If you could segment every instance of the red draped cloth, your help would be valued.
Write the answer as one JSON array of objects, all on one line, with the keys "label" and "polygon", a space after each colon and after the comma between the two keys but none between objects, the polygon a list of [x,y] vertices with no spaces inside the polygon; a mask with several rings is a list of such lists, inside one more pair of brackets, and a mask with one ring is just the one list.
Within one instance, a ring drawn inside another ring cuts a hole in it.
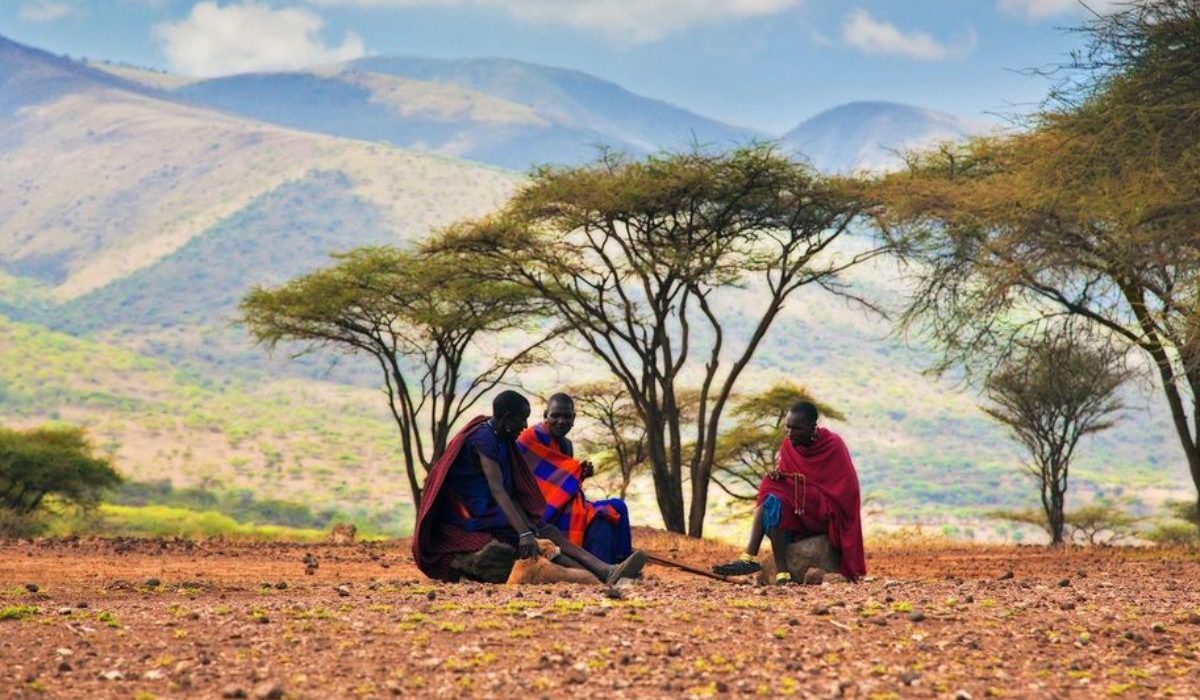
[{"label": "red draped cloth", "polygon": [[[474,449],[467,441],[468,435],[487,421],[486,415],[474,418],[456,434],[427,476],[412,540],[412,553],[418,568],[429,577],[444,580],[452,578],[450,564],[455,554],[474,552],[486,546],[494,537],[487,531],[468,531],[438,516],[442,508],[453,508],[454,494],[443,488],[448,475],[463,449]],[[531,472],[514,451],[512,458],[513,496],[515,504],[529,515],[530,521],[535,524],[539,522],[545,506],[540,490]]]},{"label": "red draped cloth", "polygon": [[[861,578],[866,572],[861,520],[861,499],[858,478],[845,443],[836,433],[822,427],[817,429],[815,440],[811,446],[794,445],[786,437],[782,443],[779,455],[779,471],[783,476],[779,479],[763,478],[758,493],[759,505],[769,494],[778,497],[783,505],[779,528],[803,536],[826,534],[832,546],[840,550],[842,574],[851,579]],[[800,475],[804,479],[796,479],[789,475]]]}]

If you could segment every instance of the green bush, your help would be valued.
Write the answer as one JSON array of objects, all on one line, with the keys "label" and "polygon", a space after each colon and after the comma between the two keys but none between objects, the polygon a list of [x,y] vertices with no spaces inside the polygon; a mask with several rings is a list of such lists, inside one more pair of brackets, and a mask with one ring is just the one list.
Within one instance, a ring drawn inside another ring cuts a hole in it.
[{"label": "green bush", "polygon": [[1159,525],[1153,529],[1142,533],[1143,538],[1161,545],[1189,545],[1200,544],[1200,530],[1194,525],[1185,521],[1170,521]]},{"label": "green bush", "polygon": [[25,431],[0,428],[0,510],[6,509],[19,515],[28,515],[43,508],[48,496],[67,504],[88,507],[96,505],[104,491],[120,484],[122,480],[107,459],[95,456],[83,430],[76,427],[45,426]]}]

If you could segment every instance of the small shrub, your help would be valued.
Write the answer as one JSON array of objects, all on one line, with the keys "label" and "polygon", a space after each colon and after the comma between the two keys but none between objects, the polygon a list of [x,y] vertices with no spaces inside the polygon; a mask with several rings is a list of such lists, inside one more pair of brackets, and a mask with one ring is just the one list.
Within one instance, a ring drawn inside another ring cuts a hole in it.
[{"label": "small shrub", "polygon": [[1142,534],[1144,538],[1160,545],[1189,545],[1200,544],[1200,532],[1195,525],[1182,521],[1171,521],[1160,525]]}]

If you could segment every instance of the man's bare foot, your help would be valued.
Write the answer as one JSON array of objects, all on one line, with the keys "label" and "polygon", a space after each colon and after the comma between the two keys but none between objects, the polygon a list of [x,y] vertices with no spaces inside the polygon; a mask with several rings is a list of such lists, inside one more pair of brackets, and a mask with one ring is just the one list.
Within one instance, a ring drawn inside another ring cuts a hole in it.
[{"label": "man's bare foot", "polygon": [[640,575],[642,569],[646,561],[646,554],[640,550],[635,550],[630,556],[623,561],[611,567],[605,583],[610,586],[614,585],[622,578],[634,578]]}]

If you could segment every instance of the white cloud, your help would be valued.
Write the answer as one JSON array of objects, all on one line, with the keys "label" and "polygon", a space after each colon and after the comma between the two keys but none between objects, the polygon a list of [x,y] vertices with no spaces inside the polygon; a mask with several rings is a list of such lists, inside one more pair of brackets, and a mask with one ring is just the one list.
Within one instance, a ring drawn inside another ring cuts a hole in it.
[{"label": "white cloud", "polygon": [[76,8],[69,4],[52,0],[36,0],[32,2],[27,2],[20,7],[19,14],[23,20],[36,23],[46,23],[55,21],[69,16],[75,12]]},{"label": "white cloud", "polygon": [[1119,9],[1123,5],[1128,4],[1128,0],[1000,0],[998,6],[1001,11],[1014,15],[1023,16],[1032,21],[1037,21],[1050,17],[1067,13],[1085,13],[1090,10],[1101,14]]},{"label": "white cloud", "polygon": [[255,71],[298,69],[316,64],[354,59],[366,55],[362,39],[354,33],[347,33],[340,46],[327,46],[320,34],[325,22],[320,16],[303,9],[274,9],[262,3],[246,0],[239,4],[222,6],[211,0],[194,5],[187,19],[155,25],[153,32],[162,47],[171,68],[188,76],[209,77]]},{"label": "white cloud", "polygon": [[758,16],[769,16],[799,5],[804,0],[305,0],[311,4],[325,6],[404,7],[425,6],[470,6],[499,9],[522,21],[567,26],[587,30],[594,30],[614,39],[631,42],[651,41],[691,26]]},{"label": "white cloud", "polygon": [[875,19],[864,9],[858,8],[848,15],[843,25],[842,39],[849,45],[868,55],[895,55],[919,60],[932,61],[942,60],[968,51],[974,46],[976,38],[973,30],[969,30],[961,46],[953,47],[938,41],[924,32],[903,32],[890,23]]}]

